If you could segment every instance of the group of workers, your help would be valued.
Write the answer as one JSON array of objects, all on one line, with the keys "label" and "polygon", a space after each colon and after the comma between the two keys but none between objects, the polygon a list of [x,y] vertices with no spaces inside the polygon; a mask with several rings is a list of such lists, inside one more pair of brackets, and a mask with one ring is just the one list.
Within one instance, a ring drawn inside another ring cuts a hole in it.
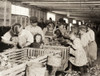
[{"label": "group of workers", "polygon": [[97,45],[95,41],[95,34],[93,30],[89,27],[84,25],[78,26],[79,25],[74,25],[71,27],[71,31],[69,31],[68,27],[69,27],[65,22],[63,19],[64,18],[59,19],[58,25],[56,27],[53,21],[49,22],[45,28],[40,28],[42,27],[38,26],[38,21],[36,17],[30,17],[30,25],[26,26],[24,30],[23,27],[21,24],[17,23],[16,22],[13,26],[12,24],[11,30],[10,30],[2,36],[2,42],[3,42],[9,45],[12,45],[12,47],[21,48],[28,47],[32,47],[36,48],[41,47],[39,46],[50,42],[50,40],[47,42],[45,38],[46,36],[50,36],[52,41],[58,41],[58,43],[62,46],[66,46],[64,47],[70,46],[70,53],[69,51],[70,56],[69,60],[72,65],[77,67],[80,68],[80,71],[83,72],[84,68],[85,67],[89,64],[87,63],[92,64],[97,58]]}]

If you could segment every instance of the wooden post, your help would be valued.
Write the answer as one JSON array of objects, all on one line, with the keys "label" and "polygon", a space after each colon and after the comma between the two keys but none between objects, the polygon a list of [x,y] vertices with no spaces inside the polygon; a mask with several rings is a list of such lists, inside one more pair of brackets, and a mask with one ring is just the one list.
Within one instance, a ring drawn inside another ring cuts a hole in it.
[{"label": "wooden post", "polygon": [[24,26],[22,22],[23,20],[23,16],[20,16],[20,23],[23,27]]},{"label": "wooden post", "polygon": [[9,26],[11,26],[11,3],[9,1],[9,12],[10,10],[9,15]]},{"label": "wooden post", "polygon": [[16,24],[18,21],[17,20],[17,16],[15,17],[16,21],[15,20]]},{"label": "wooden post", "polygon": [[5,0],[4,5],[5,3],[4,12],[4,26],[6,26],[6,22],[7,10],[7,0]]},{"label": "wooden post", "polygon": [[25,22],[24,29],[26,26],[26,16],[25,18]]},{"label": "wooden post", "polygon": [[40,14],[40,10],[38,10],[38,20],[39,22],[41,18]]}]

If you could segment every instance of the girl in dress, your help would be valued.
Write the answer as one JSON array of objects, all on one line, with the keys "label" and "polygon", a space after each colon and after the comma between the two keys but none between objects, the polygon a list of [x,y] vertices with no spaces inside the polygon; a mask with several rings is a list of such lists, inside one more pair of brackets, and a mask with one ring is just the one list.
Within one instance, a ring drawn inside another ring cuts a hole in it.
[{"label": "girl in dress", "polygon": [[78,38],[79,36],[77,34],[77,29],[73,31],[72,31],[70,35],[70,39],[74,40],[72,41],[74,42],[70,42],[69,45],[71,46],[70,51],[71,56],[70,56],[69,60],[72,64],[73,65],[79,68],[81,72],[82,76],[84,72],[83,71],[84,66],[86,65],[88,61],[87,60],[86,52],[85,51],[83,47],[82,46],[80,38]]},{"label": "girl in dress", "polygon": [[88,61],[90,65],[91,66],[93,62],[97,59],[97,45],[95,41],[95,34],[93,30],[86,26],[82,26],[80,30],[81,38],[80,37],[83,48],[84,46],[84,50],[85,50],[87,55]]}]

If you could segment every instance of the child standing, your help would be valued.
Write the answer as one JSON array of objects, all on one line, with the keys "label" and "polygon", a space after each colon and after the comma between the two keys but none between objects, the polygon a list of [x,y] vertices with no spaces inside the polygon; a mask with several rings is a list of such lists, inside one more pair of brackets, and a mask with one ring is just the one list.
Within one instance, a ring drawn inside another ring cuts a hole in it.
[{"label": "child standing", "polygon": [[71,57],[70,55],[69,61],[75,66],[79,67],[82,74],[83,74],[83,65],[84,67],[87,63],[88,62],[87,59],[86,53],[82,46],[81,41],[78,37],[76,31],[72,31],[70,35],[70,39],[71,39],[74,41],[71,43],[72,42],[68,43],[71,45],[70,51]]}]

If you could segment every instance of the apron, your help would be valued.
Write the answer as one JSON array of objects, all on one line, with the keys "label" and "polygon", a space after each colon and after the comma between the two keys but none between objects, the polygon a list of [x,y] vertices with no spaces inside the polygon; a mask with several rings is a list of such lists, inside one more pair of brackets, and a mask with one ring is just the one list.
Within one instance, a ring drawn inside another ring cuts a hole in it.
[{"label": "apron", "polygon": [[88,55],[91,61],[93,60],[93,61],[97,59],[97,45],[95,41],[94,41],[90,43],[89,42],[89,46]]},{"label": "apron", "polygon": [[76,48],[75,49],[77,50],[75,50],[72,48],[70,48],[70,54],[73,56],[70,56],[69,60],[73,65],[78,66],[83,66],[87,64],[88,60],[87,61],[87,56],[85,51],[81,44],[81,42],[79,38],[77,38],[73,40],[73,43]]},{"label": "apron", "polygon": [[88,62],[89,62],[90,58],[89,60],[88,50],[89,52],[89,48],[88,44],[85,48],[84,46],[84,50],[85,50]]}]

